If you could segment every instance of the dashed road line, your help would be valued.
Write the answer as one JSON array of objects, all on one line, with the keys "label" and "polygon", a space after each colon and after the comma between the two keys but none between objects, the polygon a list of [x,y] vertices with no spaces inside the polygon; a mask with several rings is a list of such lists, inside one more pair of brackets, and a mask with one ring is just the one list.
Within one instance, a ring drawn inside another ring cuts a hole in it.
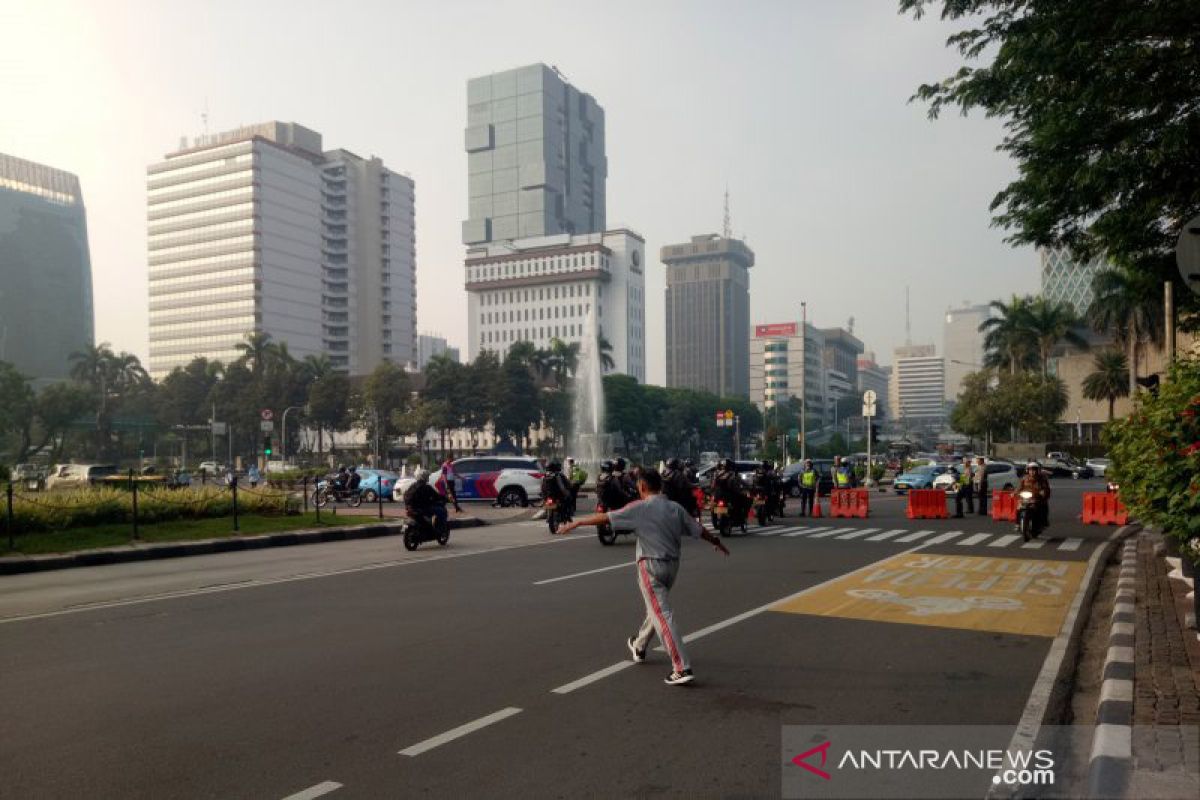
[{"label": "dashed road line", "polygon": [[906,529],[893,529],[868,537],[867,541],[883,541],[906,532]]},{"label": "dashed road line", "polygon": [[999,537],[997,540],[989,544],[989,547],[1006,547],[1022,537],[1018,534],[1008,534]]},{"label": "dashed road line", "polygon": [[430,738],[399,751],[400,755],[414,757],[454,740],[462,737],[522,712],[522,708],[508,707]]},{"label": "dashed road line", "polygon": [[545,585],[599,573],[632,566],[634,562],[624,562],[622,563],[557,577],[533,582],[534,586]]},{"label": "dashed road line", "polygon": [[806,528],[790,533],[783,534],[783,537],[790,538],[800,536],[808,536],[820,532],[829,530],[829,527],[815,527],[813,528]]},{"label": "dashed road line", "polygon": [[835,537],[839,540],[852,540],[880,530],[879,528],[863,528],[865,529],[860,529]]},{"label": "dashed road line", "polygon": [[1040,549],[1045,545],[1045,541],[1040,539],[1035,539],[1030,541],[1023,544],[1021,549]]},{"label": "dashed road line", "polygon": [[990,538],[992,534],[978,533],[968,537],[968,538],[956,543],[959,546],[968,546],[980,544]]},{"label": "dashed road line", "polygon": [[961,531],[951,531],[940,534],[929,540],[925,543],[931,545],[944,543],[963,534],[965,532]]},{"label": "dashed road line", "polygon": [[1058,549],[1061,551],[1075,551],[1079,549],[1083,542],[1083,539],[1075,537],[1069,537],[1062,542]]},{"label": "dashed road line", "polygon": [[840,534],[849,532],[854,530],[854,528],[848,527],[836,528],[811,535],[810,538],[825,538]]},{"label": "dashed road line", "polygon": [[901,537],[899,537],[894,541],[904,543],[915,541],[934,533],[934,530],[920,530]]},{"label": "dashed road line", "polygon": [[331,781],[326,781],[283,798],[286,800],[310,800],[325,795],[338,789],[342,788],[342,784]]},{"label": "dashed road line", "polygon": [[616,673],[634,665],[634,662],[627,660],[609,666],[586,675],[581,678],[551,690],[555,694],[566,694]]}]

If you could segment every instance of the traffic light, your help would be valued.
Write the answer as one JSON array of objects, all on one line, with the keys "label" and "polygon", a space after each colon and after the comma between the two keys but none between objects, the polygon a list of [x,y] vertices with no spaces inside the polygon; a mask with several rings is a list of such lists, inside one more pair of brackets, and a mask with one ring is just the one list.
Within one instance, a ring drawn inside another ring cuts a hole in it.
[{"label": "traffic light", "polygon": [[269,434],[265,434],[263,440],[263,451],[265,456],[271,456],[273,451],[272,448],[272,438]]}]

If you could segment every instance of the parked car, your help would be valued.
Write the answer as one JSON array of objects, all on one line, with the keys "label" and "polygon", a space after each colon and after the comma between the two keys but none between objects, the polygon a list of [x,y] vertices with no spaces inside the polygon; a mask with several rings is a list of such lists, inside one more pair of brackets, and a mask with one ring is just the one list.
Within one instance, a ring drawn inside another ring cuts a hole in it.
[{"label": "parked car", "polygon": [[[817,484],[818,496],[828,496],[834,485],[832,474],[832,460],[826,459],[813,459],[813,464],[818,474],[818,480]],[[783,470],[782,475],[784,490],[789,496],[798,497],[800,493],[799,480],[800,474],[803,470],[803,461],[788,466]]]},{"label": "parked car", "polygon": [[370,503],[377,502],[381,494],[384,501],[392,501],[396,499],[396,488],[401,480],[400,474],[391,471],[368,468],[358,468],[358,472],[361,478],[359,487],[363,502]]},{"label": "parked car", "polygon": [[224,465],[214,461],[206,461],[200,463],[197,469],[197,473],[203,472],[207,476],[212,476],[223,475],[225,471]]},{"label": "parked car", "polygon": [[933,488],[934,479],[950,469],[950,465],[939,465],[925,464],[911,469],[896,477],[893,483],[893,488],[896,494],[903,494],[912,489],[928,489]]},{"label": "parked car", "polygon": [[55,471],[46,480],[46,489],[63,488],[72,488],[90,485],[111,476],[120,475],[120,468],[116,465],[95,465],[64,464],[56,466]]},{"label": "parked car", "polygon": [[1075,460],[1066,454],[1052,454],[1060,456],[1055,458],[1050,456],[1040,462],[1043,468],[1050,477],[1069,477],[1075,479],[1086,479],[1094,476],[1094,470],[1086,464]]},{"label": "parked car", "polygon": [[[499,506],[526,506],[532,501],[540,501],[542,469],[536,459],[530,457],[512,456],[475,456],[459,459],[452,464],[458,476],[456,491],[459,500],[493,499]],[[440,490],[443,479],[440,473],[434,473],[432,479],[434,486]]]},{"label": "parked car", "polygon": [[[740,460],[734,462],[736,470],[744,483],[749,484],[753,479],[754,472],[760,467],[761,461]],[[697,474],[697,478],[701,486],[707,487],[711,480],[715,472],[718,465],[716,462],[700,469]]]},{"label": "parked car", "polygon": [[1092,469],[1095,476],[1100,477],[1105,477],[1107,468],[1110,464],[1110,458],[1102,457],[1088,459],[1085,464]]}]

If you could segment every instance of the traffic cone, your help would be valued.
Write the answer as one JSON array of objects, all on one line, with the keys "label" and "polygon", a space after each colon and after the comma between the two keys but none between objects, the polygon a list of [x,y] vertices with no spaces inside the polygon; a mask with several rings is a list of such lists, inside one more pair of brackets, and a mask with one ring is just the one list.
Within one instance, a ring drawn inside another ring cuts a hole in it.
[{"label": "traffic cone", "polygon": [[820,498],[818,494],[814,499],[812,510],[811,518],[822,518]]}]

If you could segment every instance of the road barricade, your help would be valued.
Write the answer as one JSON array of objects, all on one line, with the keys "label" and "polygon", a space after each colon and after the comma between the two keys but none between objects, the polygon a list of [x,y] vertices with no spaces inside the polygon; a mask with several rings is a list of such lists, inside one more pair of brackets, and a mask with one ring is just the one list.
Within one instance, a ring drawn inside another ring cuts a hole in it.
[{"label": "road barricade", "polygon": [[1017,518],[1017,496],[1015,492],[1000,490],[993,490],[992,499],[991,518],[995,521],[1008,521],[1015,522]]},{"label": "road barricade", "polygon": [[1083,524],[1124,525],[1128,523],[1128,513],[1126,507],[1121,503],[1117,494],[1112,492],[1092,492],[1083,494],[1083,512],[1081,516]]},{"label": "road barricade", "polygon": [[948,519],[947,493],[939,489],[928,489],[926,490],[909,490],[908,495],[908,502],[906,514],[909,519]]},{"label": "road barricade", "polygon": [[858,518],[867,518],[869,511],[869,493],[864,489],[834,489],[831,493],[831,517]]}]

